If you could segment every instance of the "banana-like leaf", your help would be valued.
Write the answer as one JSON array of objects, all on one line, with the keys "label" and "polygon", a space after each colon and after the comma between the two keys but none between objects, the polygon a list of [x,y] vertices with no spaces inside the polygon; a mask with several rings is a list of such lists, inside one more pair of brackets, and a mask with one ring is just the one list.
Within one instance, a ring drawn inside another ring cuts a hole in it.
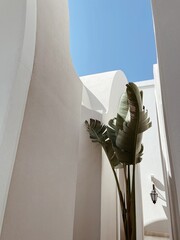
[{"label": "banana-like leaf", "polygon": [[92,142],[96,142],[100,143],[104,150],[113,168],[114,168],[118,165],[120,165],[119,159],[117,157],[112,146],[112,140],[111,142],[107,134],[107,126],[102,124],[99,120],[91,119],[90,118],[90,123],[87,122],[89,121],[85,121],[85,124],[87,129],[89,133],[90,139],[91,137]]},{"label": "banana-like leaf", "polygon": [[[143,148],[141,143],[142,139],[142,133],[152,126],[147,112],[143,106],[142,100],[143,98],[143,94],[134,83],[127,84],[127,89],[126,94],[123,95],[120,102],[120,109],[116,119],[111,119],[107,128],[107,134],[112,143],[114,151],[117,157],[122,164],[132,165],[138,163],[142,160]],[[128,119],[128,114],[130,115],[130,119]]]},{"label": "banana-like leaf", "polygon": [[90,123],[87,122],[89,121],[85,121],[85,124],[87,129],[89,133],[90,139],[91,137],[92,142],[98,142],[102,145],[104,144],[108,137],[107,134],[106,126],[102,124],[99,120],[90,119]]},{"label": "banana-like leaf", "polygon": [[128,115],[128,111],[129,107],[128,102],[127,94],[126,92],[121,96],[119,110],[117,114],[117,118],[115,131],[116,129],[117,133],[120,128],[122,131],[123,127],[123,124],[126,119],[127,119]]}]

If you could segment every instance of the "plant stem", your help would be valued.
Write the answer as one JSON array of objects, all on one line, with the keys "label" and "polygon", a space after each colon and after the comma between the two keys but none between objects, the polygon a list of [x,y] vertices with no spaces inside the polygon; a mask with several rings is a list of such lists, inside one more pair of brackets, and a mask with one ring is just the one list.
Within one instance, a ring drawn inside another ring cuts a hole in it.
[{"label": "plant stem", "polygon": [[130,240],[132,232],[132,228],[131,213],[131,176],[130,165],[126,166],[128,167],[127,185],[127,214],[128,230],[128,240]]},{"label": "plant stem", "polygon": [[136,164],[133,165],[133,170],[132,185],[132,199],[131,197],[132,203],[132,221],[133,219],[132,224],[132,233],[131,240],[136,240],[136,209],[135,194],[135,172]]},{"label": "plant stem", "polygon": [[127,177],[127,165],[124,164],[123,166],[124,172],[125,183],[126,193],[125,199],[126,205],[126,232],[127,240],[131,239],[130,238],[130,228],[129,213],[129,209],[130,211],[129,204],[129,199],[130,195],[129,188],[129,174]]},{"label": "plant stem", "polygon": [[126,225],[126,210],[124,201],[121,189],[120,190],[120,186],[116,172],[112,165],[111,164],[112,169],[115,179],[118,191],[119,199],[120,199],[120,203],[122,214],[124,229],[125,234],[127,234],[126,229],[127,228]]}]

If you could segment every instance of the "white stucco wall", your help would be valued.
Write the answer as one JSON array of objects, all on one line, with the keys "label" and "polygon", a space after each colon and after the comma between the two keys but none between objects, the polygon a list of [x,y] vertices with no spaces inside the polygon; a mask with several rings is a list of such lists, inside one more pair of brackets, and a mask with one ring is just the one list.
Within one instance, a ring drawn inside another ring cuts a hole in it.
[{"label": "white stucco wall", "polygon": [[[21,132],[16,157],[6,208],[1,237],[0,239],[17,240],[23,239],[30,240],[50,240],[68,240],[73,239],[73,232],[75,201],[78,156],[81,101],[81,94],[82,89],[80,81],[73,68],[71,61],[69,50],[69,33],[68,10],[68,4],[66,0],[37,0],[37,28],[35,58],[33,70]],[[14,2],[21,5],[25,2],[20,0]],[[8,7],[4,9],[8,12]],[[26,9],[21,9],[25,13]],[[23,22],[23,18],[18,21]]]},{"label": "white stucco wall", "polygon": [[[74,231],[73,240],[90,240],[92,239],[99,240],[100,238],[101,202],[101,160],[102,158],[101,153],[101,149],[100,145],[92,143],[90,139],[84,123],[85,121],[91,118],[102,120],[102,116],[101,114],[89,108],[85,105],[82,105],[81,110],[80,134],[79,147],[79,154],[77,175],[76,198],[75,208],[74,227]],[[95,99],[95,96],[92,98]]]},{"label": "white stucco wall", "polygon": [[[144,153],[142,162],[140,164],[141,185],[142,191],[143,214],[144,222],[144,228],[145,234],[155,234],[161,236],[166,236],[169,232],[168,222],[167,217],[167,204],[165,190],[166,188],[164,180],[161,153],[159,138],[158,126],[157,119],[156,102],[155,93],[154,80],[149,80],[136,83],[141,90],[143,90],[143,101],[145,106],[148,111],[148,114],[152,122],[152,127],[143,133],[143,137]],[[154,183],[159,194],[159,196],[156,204],[153,204],[150,195],[151,190],[152,192],[152,184]]]},{"label": "white stucco wall", "polygon": [[180,173],[180,163],[179,159],[180,151],[180,141],[179,124],[180,120],[179,107],[179,102],[180,76],[179,72],[180,50],[179,46],[180,40],[180,23],[179,25],[180,17],[180,1],[178,0],[167,1],[161,0],[152,0],[153,9],[155,30],[157,50],[160,82],[160,86],[159,91],[161,91],[161,97],[163,112],[163,117],[165,129],[169,158],[169,164],[168,181],[170,209],[172,225],[172,239],[180,239],[180,231],[179,227],[180,217]]},{"label": "white stucco wall", "polygon": [[17,147],[24,111],[28,89],[31,76],[34,57],[35,40],[36,30],[36,0],[16,0],[12,1],[6,0],[2,0],[0,3],[0,27],[1,31],[0,46],[0,70],[1,74],[0,85],[0,100],[1,104],[0,111],[0,193],[0,232],[1,230],[2,224],[11,177],[16,153]]}]

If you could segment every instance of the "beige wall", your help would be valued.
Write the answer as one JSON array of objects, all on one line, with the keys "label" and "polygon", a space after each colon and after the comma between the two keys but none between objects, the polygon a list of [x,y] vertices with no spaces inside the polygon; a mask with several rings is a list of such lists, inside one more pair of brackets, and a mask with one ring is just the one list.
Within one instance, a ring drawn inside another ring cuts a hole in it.
[{"label": "beige wall", "polygon": [[68,8],[66,0],[37,0],[37,37],[34,67],[28,97],[20,139],[7,203],[1,238],[1,240],[71,240],[73,237],[73,227],[75,200],[76,179],[78,154],[78,140],[80,116],[81,96],[81,84],[72,66],[69,51]]}]

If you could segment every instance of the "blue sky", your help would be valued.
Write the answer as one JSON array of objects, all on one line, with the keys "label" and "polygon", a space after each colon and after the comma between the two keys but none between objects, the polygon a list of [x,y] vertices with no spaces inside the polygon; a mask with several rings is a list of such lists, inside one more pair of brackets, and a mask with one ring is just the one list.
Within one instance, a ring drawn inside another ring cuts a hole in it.
[{"label": "blue sky", "polygon": [[151,7],[150,0],[80,0],[69,0],[70,24],[70,44],[71,54],[74,66],[79,76],[87,75],[102,72],[116,70],[120,69],[124,71],[129,81],[133,82],[138,81],[152,79],[153,77],[153,64],[156,63],[156,54],[154,36]]}]

